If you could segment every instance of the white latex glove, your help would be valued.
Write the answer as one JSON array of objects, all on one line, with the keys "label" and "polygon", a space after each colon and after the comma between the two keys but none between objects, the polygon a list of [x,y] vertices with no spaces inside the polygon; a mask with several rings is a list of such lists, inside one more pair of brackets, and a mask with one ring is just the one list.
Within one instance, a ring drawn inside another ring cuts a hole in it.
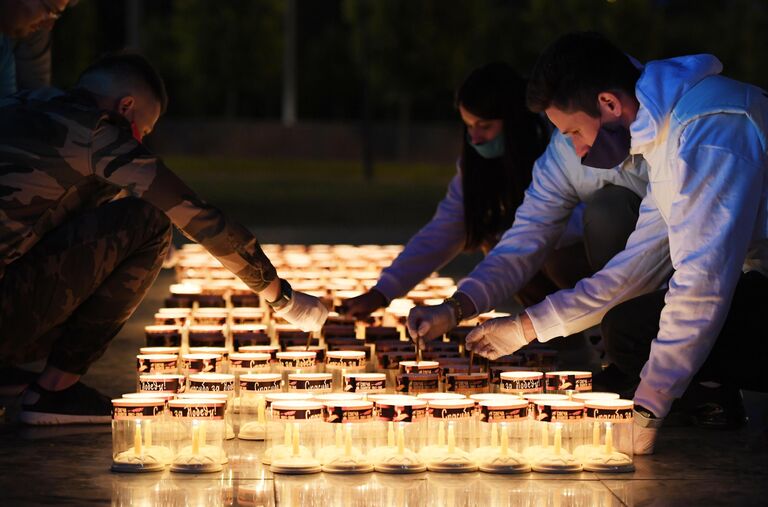
[{"label": "white latex glove", "polygon": [[633,451],[635,455],[649,455],[654,453],[654,447],[657,436],[658,428],[650,428],[641,426],[635,421],[633,429]]},{"label": "white latex glove", "polygon": [[286,320],[292,324],[298,327],[303,331],[319,331],[325,322],[328,315],[328,310],[318,298],[302,292],[294,291],[291,299],[285,307],[275,312],[276,315]]},{"label": "white latex glove", "polygon": [[448,303],[443,303],[439,305],[429,306],[417,306],[411,309],[408,316],[407,323],[408,330],[412,339],[418,338],[425,341],[432,340],[441,336],[450,330],[454,328],[457,324],[453,306]]},{"label": "white latex glove", "polygon": [[523,328],[519,316],[491,319],[473,329],[466,337],[466,349],[474,352],[491,360],[513,353],[528,343],[524,336]]}]

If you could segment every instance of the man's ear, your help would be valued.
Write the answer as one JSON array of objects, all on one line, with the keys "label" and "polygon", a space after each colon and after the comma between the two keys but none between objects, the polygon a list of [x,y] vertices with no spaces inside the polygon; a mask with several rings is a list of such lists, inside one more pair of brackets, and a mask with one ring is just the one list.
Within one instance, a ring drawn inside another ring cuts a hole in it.
[{"label": "man's ear", "polygon": [[622,102],[616,94],[609,92],[602,92],[598,94],[598,106],[602,117],[605,117],[617,119],[621,117],[623,109]]},{"label": "man's ear", "polygon": [[135,105],[135,100],[133,96],[128,95],[119,99],[118,104],[117,110],[121,115],[125,116],[134,109]]}]

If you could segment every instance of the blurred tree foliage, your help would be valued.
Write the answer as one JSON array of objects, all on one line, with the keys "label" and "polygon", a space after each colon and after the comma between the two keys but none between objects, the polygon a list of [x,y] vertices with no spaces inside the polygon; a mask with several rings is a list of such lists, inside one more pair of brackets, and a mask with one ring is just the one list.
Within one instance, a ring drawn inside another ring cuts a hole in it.
[{"label": "blurred tree foliage", "polygon": [[[526,74],[541,49],[559,35],[572,30],[600,30],[637,59],[648,60],[689,53],[711,52],[724,62],[726,75],[765,87],[768,83],[766,32],[768,28],[768,2],[761,0],[296,0],[297,36],[298,115],[301,120],[356,120],[361,110],[361,81],[368,76],[373,116],[376,120],[425,121],[454,120],[453,91],[472,68],[492,60],[507,60]],[[100,54],[122,48],[126,37],[126,3],[141,1],[141,46],[166,78],[171,98],[170,113],[176,116],[279,118],[280,110],[284,2],[276,0],[81,0],[57,25],[54,32],[54,84],[71,86],[81,69]]]}]

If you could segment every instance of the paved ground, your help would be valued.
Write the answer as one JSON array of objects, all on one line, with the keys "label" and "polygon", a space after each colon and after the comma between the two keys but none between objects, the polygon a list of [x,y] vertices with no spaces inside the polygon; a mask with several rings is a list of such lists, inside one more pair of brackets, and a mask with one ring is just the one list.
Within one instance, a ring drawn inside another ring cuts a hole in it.
[{"label": "paved ground", "polygon": [[[530,474],[514,477],[495,476],[479,473],[457,476],[430,473],[407,477],[372,474],[361,476],[334,476],[326,474],[304,477],[275,477],[252,458],[259,453],[261,443],[232,441],[227,444],[230,463],[221,474],[190,476],[169,473],[136,475],[110,473],[111,436],[109,427],[30,428],[13,423],[15,407],[11,402],[5,423],[0,424],[0,505],[199,505],[203,506],[232,505],[298,506],[375,505],[493,506],[520,505],[765,505],[768,497],[768,443],[763,426],[754,420],[751,426],[737,432],[713,432],[690,428],[665,429],[658,445],[659,453],[652,457],[637,457],[635,473],[618,475],[586,473],[564,476]],[[113,396],[134,390],[133,356],[143,341],[142,326],[149,322],[171,283],[171,273],[163,273],[147,299],[85,380]],[[326,234],[324,239],[311,236],[303,241],[377,242],[364,234],[341,241],[338,234]],[[269,242],[298,241],[307,230],[262,236]],[[762,418],[766,398],[750,394],[750,410]],[[403,241],[393,235],[378,242]]]}]

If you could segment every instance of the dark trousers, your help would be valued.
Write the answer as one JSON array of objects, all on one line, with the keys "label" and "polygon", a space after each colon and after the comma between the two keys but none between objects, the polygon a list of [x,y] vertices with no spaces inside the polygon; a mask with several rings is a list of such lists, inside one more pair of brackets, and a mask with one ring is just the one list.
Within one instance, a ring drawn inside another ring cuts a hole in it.
[{"label": "dark trousers", "polygon": [[[696,381],[712,381],[729,386],[758,391],[768,391],[768,375],[762,372],[768,360],[768,278],[756,272],[741,275],[725,323],[709,356],[695,377]],[[603,318],[601,329],[609,356],[617,368],[630,378],[639,380],[639,375],[649,356],[651,344],[658,334],[660,314],[664,306],[665,290],[660,290],[627,301],[610,310]]]},{"label": "dark trousers", "polygon": [[27,254],[8,265],[0,284],[0,363],[7,365],[47,358],[48,364],[67,372],[82,374],[103,354],[109,343],[136,309],[157,277],[171,240],[171,225],[164,213],[144,201],[133,198],[125,198],[79,213],[44,236]]},{"label": "dark trousers", "polygon": [[634,229],[638,218],[641,198],[629,189],[614,185],[607,185],[594,193],[586,203],[583,217],[584,233],[584,241],[555,250],[548,256],[540,272],[515,295],[518,302],[527,307],[542,301],[547,295],[562,289],[572,288],[580,280],[590,276],[604,267],[611,258],[624,249],[627,239]]}]

